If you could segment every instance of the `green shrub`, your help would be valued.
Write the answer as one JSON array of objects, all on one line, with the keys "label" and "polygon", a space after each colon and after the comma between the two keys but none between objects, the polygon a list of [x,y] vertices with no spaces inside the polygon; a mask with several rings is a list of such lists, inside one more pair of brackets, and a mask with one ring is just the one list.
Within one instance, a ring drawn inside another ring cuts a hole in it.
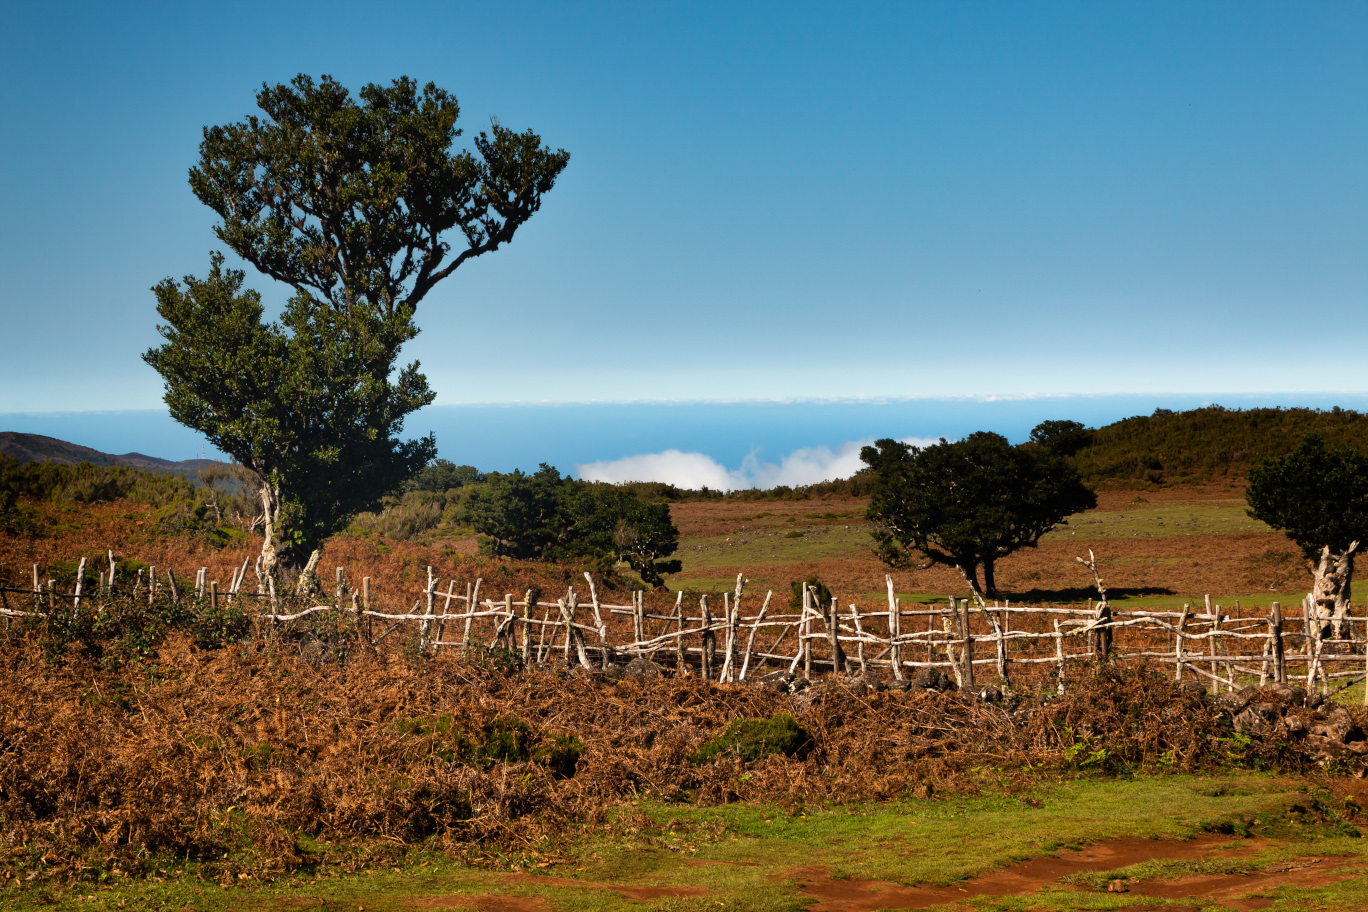
[{"label": "green shrub", "polygon": [[803,605],[803,585],[814,590],[812,607],[820,611],[831,604],[832,594],[830,590],[815,574],[804,580],[795,580],[790,583],[791,593],[789,607],[792,612],[801,612]]},{"label": "green shrub", "polygon": [[354,517],[348,531],[353,534],[382,536],[395,540],[403,541],[437,527],[444,519],[445,496],[422,491],[414,491],[405,494],[402,500],[387,507],[379,513],[363,512]]},{"label": "green shrub", "polygon": [[780,712],[766,720],[735,720],[719,735],[705,742],[690,758],[691,762],[698,764],[709,762],[720,756],[735,756],[746,762],[751,762],[772,754],[782,754],[789,757],[800,757],[805,755],[811,744],[811,737],[788,712]]},{"label": "green shrub", "polygon": [[428,739],[436,755],[446,762],[489,768],[500,762],[533,762],[546,767],[561,779],[573,776],[584,746],[578,738],[568,734],[551,732],[538,743],[529,725],[521,719],[511,716],[496,717],[485,722],[478,733],[471,735],[461,730],[450,714],[398,721],[395,728],[402,733]]},{"label": "green shrub", "polygon": [[532,755],[533,761],[547,767],[559,778],[570,778],[574,776],[578,762],[584,751],[584,744],[575,736],[563,733],[552,733]]}]

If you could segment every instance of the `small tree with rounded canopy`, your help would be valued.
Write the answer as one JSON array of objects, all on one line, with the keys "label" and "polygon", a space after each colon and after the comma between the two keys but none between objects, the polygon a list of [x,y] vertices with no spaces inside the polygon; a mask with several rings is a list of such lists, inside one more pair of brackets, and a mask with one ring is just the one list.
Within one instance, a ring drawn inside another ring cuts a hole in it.
[{"label": "small tree with rounded canopy", "polygon": [[1246,495],[1249,515],[1285,532],[1300,548],[1312,568],[1314,580],[1310,597],[1320,618],[1333,622],[1337,637],[1342,632],[1351,594],[1354,557],[1358,544],[1368,539],[1368,456],[1348,449],[1328,450],[1319,434],[1309,434],[1295,451],[1282,458],[1271,460],[1250,472]]},{"label": "small tree with rounded canopy", "polygon": [[1096,497],[1066,460],[1042,447],[1014,447],[1001,435],[981,431],[954,443],[945,440],[924,449],[886,438],[862,449],[861,456],[874,475],[874,488],[867,516],[879,526],[873,533],[881,558],[891,567],[909,566],[914,555],[920,554],[930,562],[957,567],[977,589],[979,566],[983,566],[983,593],[996,595],[995,567],[998,560],[1024,547],[1036,547],[1040,538],[1070,515],[1096,506]]}]

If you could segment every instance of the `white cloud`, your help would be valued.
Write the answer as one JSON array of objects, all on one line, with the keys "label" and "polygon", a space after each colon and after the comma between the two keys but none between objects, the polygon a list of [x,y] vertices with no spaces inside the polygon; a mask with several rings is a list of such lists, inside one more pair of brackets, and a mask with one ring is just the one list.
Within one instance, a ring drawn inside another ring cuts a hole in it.
[{"label": "white cloud", "polygon": [[[687,453],[673,449],[651,454],[644,454],[576,466],[576,476],[583,480],[617,483],[632,481],[653,481],[672,484],[680,488],[726,490],[757,488],[766,489],[782,485],[793,487],[849,477],[862,467],[859,455],[861,447],[873,441],[863,440],[841,444],[834,449],[823,446],[794,450],[778,463],[762,462],[753,453],[747,456],[737,470],[730,470],[711,457],[697,452]],[[919,446],[925,446],[936,441],[917,438],[905,438],[904,442]]]}]

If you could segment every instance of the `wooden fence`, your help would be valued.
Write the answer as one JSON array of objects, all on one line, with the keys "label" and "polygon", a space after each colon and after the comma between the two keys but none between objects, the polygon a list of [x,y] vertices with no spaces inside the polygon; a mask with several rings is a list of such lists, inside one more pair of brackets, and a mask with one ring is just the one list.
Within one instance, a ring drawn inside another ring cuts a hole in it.
[{"label": "wooden fence", "polygon": [[[426,587],[408,610],[387,611],[373,605],[370,577],[352,587],[343,568],[337,568],[333,598],[302,601],[243,589],[245,562],[223,591],[202,569],[191,586],[181,586],[173,573],[139,572],[132,582],[117,586],[113,557],[95,590],[82,592],[86,562],[82,559],[73,592],[58,592],[52,579],[42,585],[39,565],[34,565],[32,588],[0,588],[0,615],[6,623],[62,611],[99,611],[117,599],[189,599],[214,610],[240,603],[265,630],[289,630],[319,615],[350,624],[362,643],[376,648],[398,631],[405,631],[421,650],[504,648],[528,664],[563,662],[599,670],[640,656],[721,682],[735,684],[776,670],[810,678],[819,673],[860,673],[907,681],[921,669],[940,670],[964,688],[1046,677],[1062,692],[1070,663],[1147,662],[1172,667],[1175,680],[1196,680],[1215,691],[1253,684],[1301,682],[1310,690],[1343,690],[1368,676],[1368,617],[1350,615],[1338,623],[1318,617],[1310,600],[1286,615],[1277,601],[1265,615],[1205,602],[1176,611],[1113,608],[1098,578],[1099,599],[1084,606],[1033,606],[985,602],[970,585],[972,599],[949,597],[939,605],[903,606],[886,575],[886,604],[864,608],[835,599],[822,605],[808,588],[797,612],[767,592],[762,600],[748,595],[741,574],[731,592],[688,600],[677,592],[672,608],[652,593],[633,591],[630,604],[605,604],[588,572],[583,593],[572,586],[553,600],[482,593],[483,581],[440,580],[429,566]],[[1095,574],[1096,562],[1079,560]]]}]

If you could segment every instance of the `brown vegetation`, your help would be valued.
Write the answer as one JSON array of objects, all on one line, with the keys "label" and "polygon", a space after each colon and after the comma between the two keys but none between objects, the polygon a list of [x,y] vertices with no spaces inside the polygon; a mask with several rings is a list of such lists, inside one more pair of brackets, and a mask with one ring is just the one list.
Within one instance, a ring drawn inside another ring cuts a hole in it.
[{"label": "brown vegetation", "polygon": [[[35,644],[12,633],[0,652],[0,838],[35,876],[74,878],[105,870],[146,872],[179,859],[199,859],[213,877],[262,874],[325,861],[351,869],[421,840],[467,858],[493,849],[532,862],[568,824],[602,825],[614,804],[643,795],[666,801],[709,804],[758,799],[785,805],[1019,786],[1072,769],[1138,768],[1192,770],[1229,762],[1228,726],[1216,707],[1149,670],[1082,669],[1066,697],[1040,692],[1011,711],[967,695],[914,690],[881,692],[856,683],[819,685],[792,696],[754,687],[721,687],[691,676],[613,681],[560,669],[518,670],[507,664],[448,654],[426,659],[400,653],[312,665],[279,644],[257,642],[206,653],[173,636],[154,661],[113,671],[71,654],[65,663],[49,664]],[[811,740],[810,750],[746,762],[733,755],[698,763],[699,746],[736,719],[762,719],[792,711]],[[1241,754],[1245,762],[1297,767],[1305,762],[1292,748],[1256,734]],[[547,759],[551,750],[578,741],[582,753],[567,766]]]}]

